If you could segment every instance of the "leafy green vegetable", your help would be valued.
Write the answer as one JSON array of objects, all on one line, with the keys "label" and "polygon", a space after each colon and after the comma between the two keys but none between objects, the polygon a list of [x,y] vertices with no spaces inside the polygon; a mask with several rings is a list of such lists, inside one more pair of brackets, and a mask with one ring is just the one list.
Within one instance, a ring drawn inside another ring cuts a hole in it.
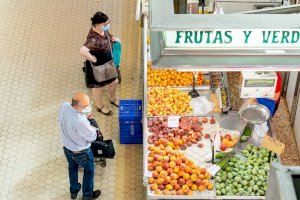
[{"label": "leafy green vegetable", "polygon": [[227,154],[223,152],[217,152],[219,153],[215,154],[215,158],[217,159],[221,159],[225,157]]}]

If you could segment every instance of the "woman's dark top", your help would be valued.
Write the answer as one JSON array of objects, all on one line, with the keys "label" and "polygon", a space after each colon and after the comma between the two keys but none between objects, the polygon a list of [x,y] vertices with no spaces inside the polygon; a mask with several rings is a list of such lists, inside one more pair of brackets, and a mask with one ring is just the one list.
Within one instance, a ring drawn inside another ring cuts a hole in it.
[{"label": "woman's dark top", "polygon": [[[102,36],[91,28],[87,37],[87,39],[84,45],[86,47],[89,49],[91,54],[97,58],[97,62],[92,64],[96,66],[101,65],[107,62],[112,60],[111,49],[110,44],[113,44],[112,43],[112,38],[113,36],[109,33]],[[116,79],[113,79],[102,82],[97,82],[94,77],[90,61],[86,61],[85,65],[86,67],[86,83],[87,87],[92,88],[102,87],[111,83]],[[110,39],[110,43],[109,42]]]}]

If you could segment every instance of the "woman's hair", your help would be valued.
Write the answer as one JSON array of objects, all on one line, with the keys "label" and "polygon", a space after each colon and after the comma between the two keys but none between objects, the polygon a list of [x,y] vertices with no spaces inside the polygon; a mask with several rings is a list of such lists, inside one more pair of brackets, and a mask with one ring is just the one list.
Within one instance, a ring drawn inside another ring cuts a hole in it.
[{"label": "woman's hair", "polygon": [[92,18],[91,19],[93,27],[94,25],[106,22],[108,20],[108,16],[105,14],[101,12],[96,12]]}]

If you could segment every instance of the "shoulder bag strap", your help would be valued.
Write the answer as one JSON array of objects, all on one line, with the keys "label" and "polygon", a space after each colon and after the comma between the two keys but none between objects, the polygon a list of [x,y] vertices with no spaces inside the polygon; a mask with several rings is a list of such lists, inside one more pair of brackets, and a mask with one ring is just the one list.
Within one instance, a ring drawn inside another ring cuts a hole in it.
[{"label": "shoulder bag strap", "polygon": [[106,36],[107,34],[109,45],[111,56],[113,59],[112,47],[109,34],[108,35],[108,31],[105,31]]}]

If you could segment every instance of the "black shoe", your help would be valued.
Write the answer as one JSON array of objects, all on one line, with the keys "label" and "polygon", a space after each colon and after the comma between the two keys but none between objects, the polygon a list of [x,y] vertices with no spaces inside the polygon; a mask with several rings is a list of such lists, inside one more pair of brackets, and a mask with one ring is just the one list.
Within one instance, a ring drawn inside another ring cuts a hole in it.
[{"label": "black shoe", "polygon": [[101,194],[101,191],[99,190],[95,190],[97,191],[93,191],[93,193],[91,197],[82,197],[82,200],[94,200],[98,198]]},{"label": "black shoe", "polygon": [[[73,193],[71,193],[71,199],[73,200],[77,199],[77,196],[80,190],[80,188],[77,192]],[[80,187],[81,189],[81,185],[80,183]]]}]

